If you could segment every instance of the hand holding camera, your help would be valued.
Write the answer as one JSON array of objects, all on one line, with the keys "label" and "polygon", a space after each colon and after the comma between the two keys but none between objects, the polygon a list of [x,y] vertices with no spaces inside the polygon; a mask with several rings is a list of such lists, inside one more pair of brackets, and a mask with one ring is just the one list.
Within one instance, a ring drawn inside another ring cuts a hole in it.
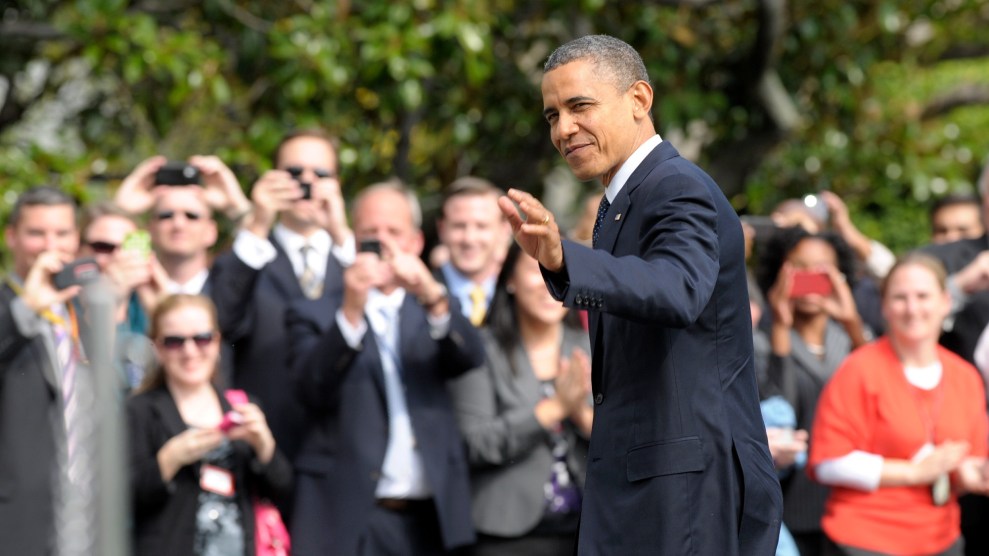
[{"label": "hand holding camera", "polygon": [[[82,289],[82,283],[73,283],[68,277],[74,274],[70,263],[65,263],[62,259],[62,255],[55,251],[47,251],[40,254],[26,276],[21,297],[25,304],[33,311],[39,314],[49,309],[52,305],[64,303],[75,297]],[[54,277],[69,267],[67,277],[58,280],[61,288],[55,285]],[[98,278],[98,266],[95,274]],[[91,263],[95,268],[95,260]]]},{"label": "hand holding camera", "polygon": [[228,412],[221,423],[219,428],[230,440],[243,440],[251,446],[261,464],[267,464],[274,455],[275,441],[263,413],[257,405],[249,402],[245,393],[241,390],[229,390],[224,393],[233,407],[233,411]]}]

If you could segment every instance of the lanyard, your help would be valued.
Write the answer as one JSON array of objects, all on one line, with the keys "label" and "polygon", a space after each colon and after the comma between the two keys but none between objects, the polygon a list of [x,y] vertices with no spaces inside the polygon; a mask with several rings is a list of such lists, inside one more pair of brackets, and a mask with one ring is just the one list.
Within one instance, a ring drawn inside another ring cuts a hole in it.
[{"label": "lanyard", "polygon": [[[42,310],[39,314],[42,318],[53,325],[63,327],[68,329],[72,338],[73,350],[76,350],[77,355],[81,355],[78,351],[80,344],[80,340],[78,319],[74,304],[70,303],[66,303],[68,314],[68,322],[61,316],[55,313],[50,307]],[[23,297],[24,289],[8,275],[5,279],[5,282],[18,297]]]}]

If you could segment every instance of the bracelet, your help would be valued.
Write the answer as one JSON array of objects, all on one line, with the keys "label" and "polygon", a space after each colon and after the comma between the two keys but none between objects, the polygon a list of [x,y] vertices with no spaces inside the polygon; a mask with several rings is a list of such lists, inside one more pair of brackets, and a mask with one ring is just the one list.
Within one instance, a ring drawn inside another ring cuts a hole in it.
[{"label": "bracelet", "polygon": [[443,284],[439,282],[440,290],[440,295],[434,299],[427,302],[427,301],[421,298],[417,298],[419,302],[425,309],[430,310],[440,303],[448,298],[448,292],[447,287]]}]

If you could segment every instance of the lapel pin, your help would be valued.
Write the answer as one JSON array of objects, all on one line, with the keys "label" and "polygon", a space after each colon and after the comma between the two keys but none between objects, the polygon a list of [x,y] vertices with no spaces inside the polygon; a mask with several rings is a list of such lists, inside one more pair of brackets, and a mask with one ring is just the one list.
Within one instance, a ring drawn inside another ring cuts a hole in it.
[{"label": "lapel pin", "polygon": [[614,220],[616,221],[619,221],[621,219],[622,215],[623,214],[619,213],[617,214],[616,215]]}]

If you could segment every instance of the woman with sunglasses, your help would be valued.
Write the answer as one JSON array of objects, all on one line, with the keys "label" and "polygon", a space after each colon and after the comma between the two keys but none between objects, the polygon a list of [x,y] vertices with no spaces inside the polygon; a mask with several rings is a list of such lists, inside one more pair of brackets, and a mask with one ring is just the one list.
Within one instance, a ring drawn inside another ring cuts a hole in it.
[{"label": "woman with sunglasses", "polygon": [[215,308],[207,297],[181,294],[165,298],[152,313],[150,333],[160,366],[150,371],[127,405],[130,431],[130,463],[134,513],[135,553],[142,556],[183,554],[198,555],[247,556],[254,555],[254,501],[258,496],[279,502],[291,493],[292,475],[287,459],[279,453],[262,411],[253,402],[231,404],[215,385],[219,363],[220,339]]},{"label": "woman with sunglasses", "polygon": [[817,480],[831,486],[822,527],[832,543],[827,554],[839,556],[910,555],[962,556],[958,492],[987,493],[986,457],[989,432],[983,384],[975,368],[937,343],[952,302],[945,286],[945,271],[938,261],[924,254],[911,254],[894,264],[881,289],[882,312],[887,322],[887,335],[855,351],[844,361],[822,393],[813,426],[808,468]]}]

